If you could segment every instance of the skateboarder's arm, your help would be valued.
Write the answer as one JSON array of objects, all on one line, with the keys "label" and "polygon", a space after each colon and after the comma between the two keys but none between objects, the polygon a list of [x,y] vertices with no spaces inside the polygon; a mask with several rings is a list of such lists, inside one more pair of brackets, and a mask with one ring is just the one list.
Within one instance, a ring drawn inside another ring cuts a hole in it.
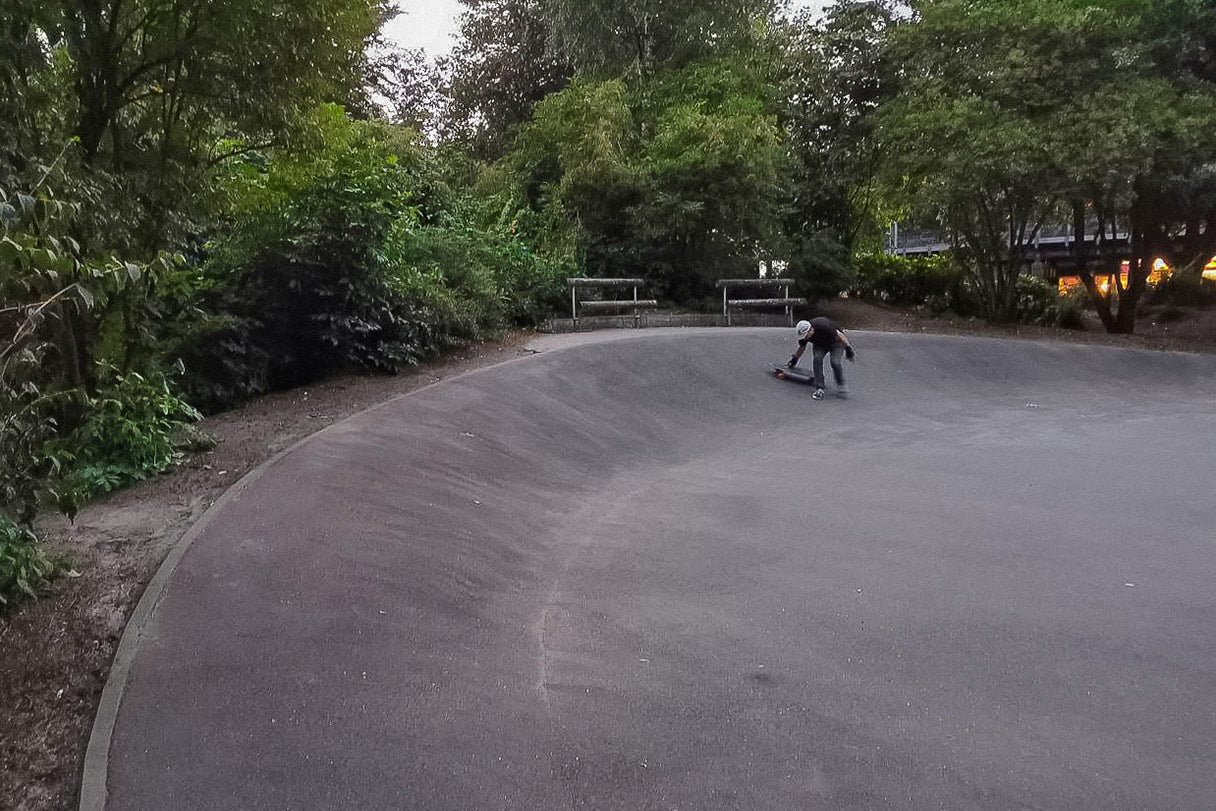
[{"label": "skateboarder's arm", "polygon": [[850,362],[855,360],[855,351],[844,332],[841,330],[837,330],[836,337],[844,345],[846,356]]}]

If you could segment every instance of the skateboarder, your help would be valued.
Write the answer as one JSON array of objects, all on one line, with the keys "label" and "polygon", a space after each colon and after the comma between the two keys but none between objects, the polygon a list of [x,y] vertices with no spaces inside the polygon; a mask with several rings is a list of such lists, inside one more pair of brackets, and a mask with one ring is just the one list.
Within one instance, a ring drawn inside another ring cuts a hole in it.
[{"label": "skateboarder", "polygon": [[813,346],[813,355],[814,391],[812,397],[817,400],[823,399],[825,382],[823,372],[823,360],[825,355],[829,355],[838,395],[847,398],[848,392],[841,362],[841,355],[846,356],[850,362],[855,360],[855,352],[846,335],[836,323],[825,317],[820,316],[809,320],[802,320],[797,325],[798,346],[787,364],[787,368],[794,368],[803,354],[808,343]]}]

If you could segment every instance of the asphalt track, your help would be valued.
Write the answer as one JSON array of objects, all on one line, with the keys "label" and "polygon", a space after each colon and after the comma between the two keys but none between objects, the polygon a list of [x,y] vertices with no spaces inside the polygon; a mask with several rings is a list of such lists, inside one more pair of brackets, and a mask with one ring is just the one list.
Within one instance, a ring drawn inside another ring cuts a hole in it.
[{"label": "asphalt track", "polygon": [[847,366],[854,397],[812,402],[809,388],[771,379],[766,363],[789,356],[789,329],[639,331],[540,339],[532,356],[450,380],[390,402],[317,434],[242,481],[187,537],[128,630],[90,751],[81,800],[118,809],[1212,809],[1216,799],[1216,358],[998,340],[854,333],[860,362]]}]

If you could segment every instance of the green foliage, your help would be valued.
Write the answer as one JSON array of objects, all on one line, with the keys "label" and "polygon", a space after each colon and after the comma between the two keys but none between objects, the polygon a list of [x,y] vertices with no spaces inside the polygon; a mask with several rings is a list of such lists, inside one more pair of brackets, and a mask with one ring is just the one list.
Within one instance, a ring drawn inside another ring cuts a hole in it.
[{"label": "green foliage", "polygon": [[1062,327],[1068,329],[1084,329],[1083,314],[1087,297],[1083,292],[1060,295],[1056,285],[1038,277],[1023,273],[1017,281],[1017,320],[1022,323]]},{"label": "green foliage", "polygon": [[537,106],[532,122],[524,129],[512,160],[522,176],[528,201],[536,204],[547,195],[559,201],[577,219],[594,231],[604,230],[613,218],[613,211],[635,199],[644,180],[641,171],[633,162],[639,142],[625,84],[621,81],[603,82],[576,81],[563,91],[549,96]]},{"label": "green foliage", "polygon": [[[899,67],[891,56],[889,42],[895,23],[894,4],[883,0],[842,0],[829,6],[818,21],[810,8],[774,29],[765,44],[776,54],[775,81],[780,90],[779,120],[788,132],[793,154],[787,206],[784,217],[785,233],[792,245],[792,259],[807,264],[797,256],[849,255],[859,250],[864,239],[872,242],[888,221],[878,221],[879,197],[878,174],[884,158],[875,139],[876,111],[897,93]],[[812,260],[809,264],[830,279],[839,274]]]},{"label": "green foliage", "polygon": [[69,233],[83,204],[61,200],[45,182],[58,176],[58,166],[43,167],[42,182],[28,192],[0,190],[0,450],[6,463],[0,468],[0,510],[28,524],[49,499],[70,513],[76,508],[70,492],[60,487],[60,462],[46,451],[47,442],[74,430],[83,420],[97,387],[98,316],[115,311],[135,335],[140,314],[126,310],[132,296],[146,297],[147,288],[170,264],[164,257],[151,263],[134,263],[115,258],[88,256]]},{"label": "green foliage", "polygon": [[460,35],[452,51],[447,87],[450,99],[439,125],[446,136],[470,146],[482,158],[497,159],[507,154],[519,127],[528,121],[536,104],[545,97],[564,88],[573,74],[572,67],[553,53],[549,29],[542,18],[537,0],[465,0],[466,9],[459,19]]},{"label": "green foliage", "polygon": [[135,483],[174,464],[180,457],[176,440],[182,427],[197,421],[202,416],[174,393],[166,376],[160,372],[145,376],[134,372],[123,374],[111,368],[101,394],[92,401],[83,423],[65,439],[51,443],[51,452],[60,458],[68,482],[77,499],[82,501]]},{"label": "green foliage", "polygon": [[641,276],[648,279],[661,297],[690,301],[710,292],[713,279],[738,272],[775,248],[776,213],[787,155],[783,133],[768,110],[771,90],[760,78],[729,62],[707,60],[660,74],[648,82],[578,80],[538,105],[532,122],[523,131],[511,160],[521,178],[523,203],[534,213],[559,208],[577,229],[588,273],[601,276]]},{"label": "green foliage", "polygon": [[796,293],[814,299],[831,298],[855,286],[856,276],[850,264],[847,249],[832,232],[819,232],[805,235],[796,240],[792,240],[786,275],[797,281]]},{"label": "green foliage", "polygon": [[910,257],[882,254],[857,256],[854,261],[855,279],[850,291],[854,297],[881,301],[900,306],[930,306],[935,309],[945,309],[954,305],[959,296],[963,278],[962,271],[948,255],[938,255],[923,257]]},{"label": "green foliage", "polygon": [[222,317],[217,328],[192,337],[185,351],[187,389],[201,406],[213,407],[262,390],[298,385],[347,368],[395,372],[417,361],[432,349],[431,337],[419,311],[392,286],[384,248],[398,218],[417,218],[417,211],[409,205],[408,177],[395,158],[373,140],[355,140],[343,150],[302,170],[289,159],[270,167],[261,198],[251,202],[252,212],[216,245],[204,271],[208,290],[202,305]]},{"label": "green foliage", "polygon": [[46,443],[54,437],[58,424],[58,414],[69,398],[61,393],[44,394],[39,390],[37,371],[45,354],[41,347],[27,347],[14,352],[8,360],[4,377],[0,382],[0,457],[5,461],[0,467],[0,510],[14,516],[24,524],[31,523],[48,495],[52,493],[52,484],[59,471],[58,462],[45,452]]},{"label": "green foliage", "polygon": [[[1180,268],[1216,253],[1216,231],[1198,225],[1215,217],[1211,165],[1216,156],[1210,133],[1216,124],[1216,87],[1206,75],[1201,22],[1206,4],[1193,0],[1021,0],[1017,3],[965,0],[925,0],[917,4],[918,18],[898,28],[894,50],[904,69],[903,92],[883,110],[882,131],[888,154],[887,179],[913,208],[936,222],[957,243],[973,271],[973,282],[990,319],[1017,318],[1018,278],[1030,243],[1042,225],[1067,219],[1085,239],[1117,230],[1138,234],[1131,258],[1092,250],[1080,270],[1108,330],[1129,331],[1154,258],[1163,254]],[[1122,257],[1132,261],[1128,286],[1115,285],[1108,297],[1093,286],[1091,272],[1116,273]]]},{"label": "green foliage", "polygon": [[1075,291],[1060,296],[1054,303],[1054,325],[1065,329],[1078,330],[1085,330],[1084,315],[1088,305],[1088,294],[1082,291]]},{"label": "green foliage", "polygon": [[45,588],[61,567],[62,562],[39,547],[36,536],[27,527],[20,525],[4,514],[0,512],[0,613],[24,599],[36,598],[41,590]]},{"label": "green foliage", "polygon": [[1155,305],[1188,306],[1207,306],[1216,305],[1216,284],[1204,281],[1199,273],[1174,272],[1151,289],[1149,296],[1149,303]]},{"label": "green foliage", "polygon": [[1037,324],[1052,324],[1055,320],[1055,306],[1060,297],[1056,286],[1045,280],[1028,274],[1022,274],[1017,280],[1017,314],[1019,322]]},{"label": "green foliage", "polygon": [[444,344],[486,336],[511,326],[536,326],[564,303],[566,278],[575,274],[571,264],[534,252],[522,237],[508,228],[485,229],[467,219],[451,217],[438,224],[415,229],[396,243],[392,251],[394,286],[421,307],[435,331],[436,339]]},{"label": "green foliage", "polygon": [[248,142],[274,143],[300,112],[325,99],[340,100],[357,93],[366,46],[383,12],[380,0],[326,0],[301,4],[237,0],[139,0],[99,4],[77,0],[9,0],[0,11],[0,186],[14,179],[33,186],[38,162],[49,162],[61,143],[75,140],[70,176],[76,200],[92,197],[82,219],[101,220],[106,226],[72,232],[88,253],[114,251],[125,257],[147,259],[164,246],[180,247],[211,214],[202,205],[211,169],[230,154],[221,144],[236,132]]},{"label": "green foliage", "polygon": [[649,76],[663,68],[680,68],[695,60],[728,50],[746,51],[753,40],[756,28],[772,18],[778,4],[772,0],[593,0],[539,0],[542,17],[550,29],[557,50],[580,72],[600,77]]},{"label": "green foliage", "polygon": [[558,304],[570,261],[536,251],[513,217],[503,187],[486,186],[482,200],[472,200],[463,185],[471,174],[458,160],[446,166],[411,133],[376,124],[350,121],[339,107],[316,110],[292,135],[293,147],[232,165],[222,194],[239,217],[231,229],[212,244],[192,305],[210,314],[182,344],[190,401],[211,410],[266,391],[301,384],[348,369],[395,373],[451,345],[516,325],[537,323]]}]

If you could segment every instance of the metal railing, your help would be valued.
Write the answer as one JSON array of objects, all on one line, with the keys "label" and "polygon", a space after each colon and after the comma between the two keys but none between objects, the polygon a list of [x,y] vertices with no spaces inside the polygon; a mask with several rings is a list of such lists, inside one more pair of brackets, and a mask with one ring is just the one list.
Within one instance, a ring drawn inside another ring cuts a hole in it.
[{"label": "metal railing", "polygon": [[[722,290],[723,311],[728,327],[731,322],[731,308],[744,308],[757,309],[783,306],[790,325],[793,325],[793,306],[798,305],[806,305],[807,299],[800,297],[790,297],[789,292],[792,281],[787,279],[721,279],[715,285]],[[782,291],[780,297],[754,298],[730,298],[732,288],[758,288]]]},{"label": "metal railing", "polygon": [[[595,311],[609,311],[632,310],[635,329],[640,325],[640,309],[658,307],[657,299],[639,299],[638,288],[645,285],[645,280],[640,278],[569,278],[567,282],[571,292],[571,308],[573,325],[576,332],[579,326],[579,310]],[[632,287],[632,298],[580,300],[579,291],[594,289],[620,289]]]}]

